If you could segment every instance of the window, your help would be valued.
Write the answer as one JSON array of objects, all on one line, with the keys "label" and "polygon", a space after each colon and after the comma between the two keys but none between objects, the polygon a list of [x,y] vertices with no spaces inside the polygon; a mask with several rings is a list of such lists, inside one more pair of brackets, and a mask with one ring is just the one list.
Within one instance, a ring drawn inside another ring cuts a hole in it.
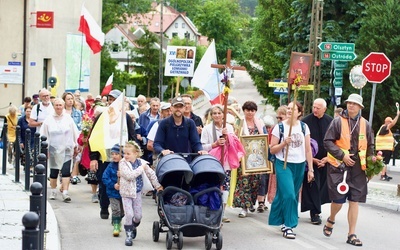
[{"label": "window", "polygon": [[182,23],[182,28],[185,28],[185,23]]},{"label": "window", "polygon": [[112,46],[112,51],[115,52],[119,52],[119,48],[118,44],[114,43]]},{"label": "window", "polygon": [[178,28],[179,26],[179,24],[177,23],[175,23],[175,28]]},{"label": "window", "polygon": [[174,33],[176,32],[172,33],[172,37],[177,37],[178,35],[178,33]]}]

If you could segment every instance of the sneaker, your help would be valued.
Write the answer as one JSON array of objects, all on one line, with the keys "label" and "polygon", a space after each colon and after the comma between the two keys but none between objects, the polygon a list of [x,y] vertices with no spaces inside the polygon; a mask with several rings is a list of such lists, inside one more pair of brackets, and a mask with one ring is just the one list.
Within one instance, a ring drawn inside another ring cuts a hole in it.
[{"label": "sneaker", "polygon": [[223,223],[230,223],[230,219],[226,217],[223,217],[222,220]]},{"label": "sneaker", "polygon": [[257,212],[262,213],[265,211],[265,207],[264,203],[259,203],[259,205],[257,209]]},{"label": "sneaker", "polygon": [[311,223],[315,225],[320,225],[322,223],[320,215],[316,214],[313,216],[311,216]]},{"label": "sneaker", "polygon": [[108,219],[109,218],[109,214],[108,209],[101,209],[100,214],[101,219]]},{"label": "sneaker", "polygon": [[380,180],[383,181],[390,181],[390,179],[388,179],[385,175],[381,175],[381,176]]},{"label": "sneaker", "polygon": [[72,201],[71,200],[71,199],[69,195],[67,194],[62,194],[63,201],[67,203]]},{"label": "sneaker", "polygon": [[92,203],[98,203],[99,202],[97,194],[92,194],[92,198],[91,199]]},{"label": "sneaker", "polygon": [[50,200],[55,200],[57,196],[57,194],[54,190],[54,192],[52,191],[49,197]]},{"label": "sneaker", "polygon": [[70,179],[70,183],[74,185],[76,185],[78,182],[76,178],[77,177],[71,177]]},{"label": "sneaker", "polygon": [[394,179],[386,174],[385,175],[386,179],[389,181],[392,179]]},{"label": "sneaker", "polygon": [[247,209],[241,209],[243,210],[239,213],[238,217],[240,218],[244,218],[247,217],[247,212],[248,214]]},{"label": "sneaker", "polygon": [[255,213],[255,209],[253,205],[251,205],[251,208],[250,206],[249,211],[253,213],[254,211]]}]

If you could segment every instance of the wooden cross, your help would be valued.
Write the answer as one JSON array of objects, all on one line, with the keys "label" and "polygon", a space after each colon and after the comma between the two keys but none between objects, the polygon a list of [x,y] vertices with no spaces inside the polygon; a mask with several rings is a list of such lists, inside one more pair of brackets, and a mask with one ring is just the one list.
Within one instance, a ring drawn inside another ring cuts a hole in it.
[{"label": "wooden cross", "polygon": [[[232,66],[231,63],[231,51],[229,48],[227,51],[227,58],[226,63],[225,65],[215,64],[211,64],[211,68],[215,68],[227,70],[246,70],[246,68],[242,66]],[[223,124],[223,128],[227,127],[226,126],[227,114],[228,110],[227,105],[228,107],[228,101],[229,91],[224,91],[224,109]],[[229,76],[227,74],[224,82],[226,88],[230,88]],[[221,164],[224,164],[224,147],[222,147],[221,154]]]}]

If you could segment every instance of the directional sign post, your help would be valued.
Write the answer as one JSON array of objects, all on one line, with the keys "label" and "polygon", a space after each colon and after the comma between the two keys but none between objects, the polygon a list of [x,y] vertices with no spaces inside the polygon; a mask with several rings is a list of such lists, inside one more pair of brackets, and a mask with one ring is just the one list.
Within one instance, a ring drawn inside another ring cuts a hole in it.
[{"label": "directional sign post", "polygon": [[318,47],[321,51],[325,51],[344,52],[354,52],[355,50],[355,44],[353,43],[347,43],[329,42],[321,42],[318,46]]},{"label": "directional sign post", "polygon": [[335,59],[334,64],[334,68],[337,69],[346,69],[348,66],[348,62],[346,61],[336,61]]},{"label": "directional sign post", "polygon": [[322,51],[321,56],[321,60],[329,60],[348,61],[352,61],[356,59],[357,57],[358,56],[354,53],[355,49],[355,44],[353,43],[328,42],[321,42],[318,46],[318,48]]},{"label": "directional sign post", "polygon": [[333,60],[348,61],[352,61],[356,59],[357,57],[357,55],[353,52],[350,53],[346,52],[337,52],[331,51],[333,52],[325,52],[321,53],[321,60]]},{"label": "directional sign post", "polygon": [[343,70],[337,69],[334,70],[334,75],[335,79],[343,79]]},{"label": "directional sign post", "polygon": [[333,86],[336,88],[342,88],[343,86],[343,78],[339,79],[335,78],[333,81]]}]

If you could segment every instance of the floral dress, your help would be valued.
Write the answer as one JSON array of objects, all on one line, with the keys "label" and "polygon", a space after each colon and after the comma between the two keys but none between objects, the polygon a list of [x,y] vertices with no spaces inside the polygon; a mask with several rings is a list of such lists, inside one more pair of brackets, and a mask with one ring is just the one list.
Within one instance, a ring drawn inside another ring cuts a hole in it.
[{"label": "floral dress", "polygon": [[[250,175],[242,176],[242,169],[241,164],[238,169],[238,176],[235,190],[234,194],[233,205],[236,207],[252,209],[255,204],[257,199],[257,194],[260,182],[260,175]],[[248,128],[249,135],[255,135],[259,134],[257,127],[253,128]]]}]

